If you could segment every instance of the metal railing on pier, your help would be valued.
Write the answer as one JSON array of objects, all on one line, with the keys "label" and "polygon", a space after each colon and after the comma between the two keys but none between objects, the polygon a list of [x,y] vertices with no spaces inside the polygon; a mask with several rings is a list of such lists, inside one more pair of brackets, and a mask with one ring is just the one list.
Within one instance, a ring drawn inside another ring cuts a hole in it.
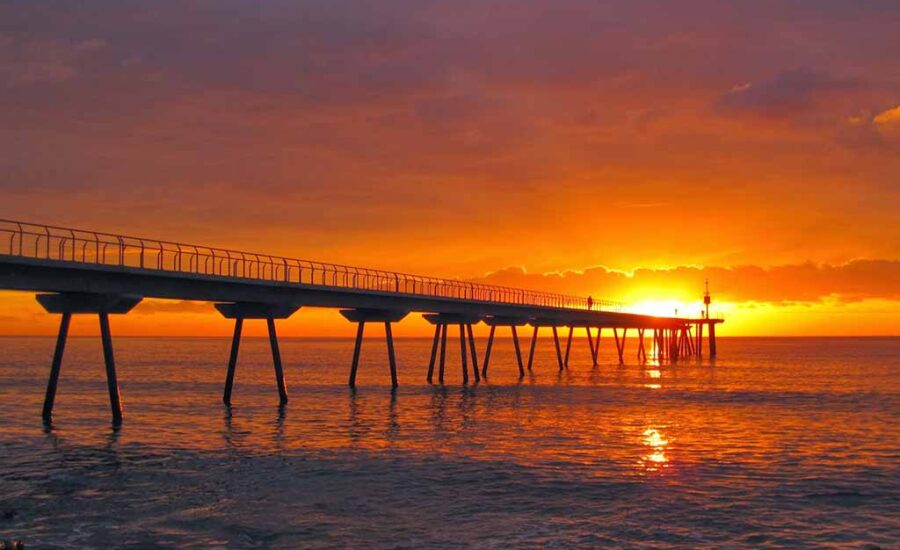
[{"label": "metal railing on pier", "polygon": [[[34,259],[142,269],[158,271],[315,286],[519,305],[588,310],[588,298],[459,280],[417,275],[211,247],[0,219],[0,254]],[[592,300],[593,311],[622,311],[621,303],[603,300]]]}]

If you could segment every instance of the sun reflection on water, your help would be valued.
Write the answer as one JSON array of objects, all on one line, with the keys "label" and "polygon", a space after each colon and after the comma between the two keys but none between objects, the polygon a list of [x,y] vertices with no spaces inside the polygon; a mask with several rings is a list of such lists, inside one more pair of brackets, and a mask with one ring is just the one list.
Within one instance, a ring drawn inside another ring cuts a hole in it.
[{"label": "sun reflection on water", "polygon": [[[649,369],[645,371],[644,370],[644,374],[651,379],[656,380],[660,379],[661,375],[661,371],[654,369]],[[644,384],[644,387],[651,389],[661,389],[661,384],[657,382],[650,383]]]},{"label": "sun reflection on water", "polygon": [[643,432],[642,443],[649,448],[649,452],[641,457],[641,464],[646,471],[651,472],[655,472],[668,467],[669,463],[669,459],[666,454],[666,448],[669,442],[657,429],[649,428]]}]

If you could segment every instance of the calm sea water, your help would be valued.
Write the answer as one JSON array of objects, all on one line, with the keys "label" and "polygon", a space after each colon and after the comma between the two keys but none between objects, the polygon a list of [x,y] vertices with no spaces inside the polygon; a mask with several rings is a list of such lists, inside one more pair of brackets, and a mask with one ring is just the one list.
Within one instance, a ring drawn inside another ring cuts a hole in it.
[{"label": "calm sea water", "polygon": [[244,340],[230,412],[220,402],[229,341],[225,339],[116,338],[115,342],[126,423],[116,431],[110,425],[100,345],[96,339],[72,338],[64,361],[52,431],[43,429],[39,416],[54,340],[46,338],[2,338],[0,348],[0,539],[19,539],[30,548],[139,547],[315,548],[324,547],[752,547],[900,547],[900,339],[720,339],[720,358],[669,365],[615,365],[610,341],[604,341],[599,368],[591,367],[586,342],[576,340],[569,371],[558,374],[551,341],[540,343],[533,375],[519,382],[510,340],[497,341],[488,383],[461,387],[458,345],[449,347],[447,387],[424,384],[430,340],[397,341],[401,388],[391,394],[383,341],[367,341],[355,394],[345,386],[353,342],[342,340],[283,340],[282,345],[291,402],[279,410],[267,340]]}]

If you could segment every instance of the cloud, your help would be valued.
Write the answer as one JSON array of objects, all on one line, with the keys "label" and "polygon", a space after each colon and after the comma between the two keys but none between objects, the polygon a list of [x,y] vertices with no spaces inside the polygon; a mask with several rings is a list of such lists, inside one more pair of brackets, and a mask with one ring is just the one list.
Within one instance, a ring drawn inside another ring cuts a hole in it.
[{"label": "cloud", "polygon": [[878,125],[889,125],[900,124],[900,105],[893,108],[888,109],[878,114],[873,118],[873,122]]},{"label": "cloud", "polygon": [[791,117],[812,110],[826,95],[858,89],[860,83],[852,79],[834,77],[824,73],[805,68],[798,68],[779,73],[770,79],[758,82],[738,84],[718,99],[717,107],[723,111],[741,114],[750,114],[776,118]]},{"label": "cloud", "polygon": [[852,116],[838,129],[836,137],[838,143],[849,148],[865,152],[882,152],[890,154],[896,157],[900,157],[900,106],[874,113],[869,112]]},{"label": "cloud", "polygon": [[10,87],[25,87],[43,84],[57,84],[74,78],[79,74],[81,67],[88,59],[106,46],[104,41],[97,39],[74,40],[56,39],[29,39],[0,34],[0,81],[4,81]]},{"label": "cloud", "polygon": [[684,266],[668,269],[638,269],[630,274],[601,267],[594,267],[581,271],[568,271],[560,273],[532,274],[517,266],[491,273],[479,279],[480,282],[598,297],[613,300],[630,300],[654,291],[667,296],[678,294],[683,299],[697,299],[702,291],[704,281],[708,279],[718,299],[731,302],[811,303],[834,297],[843,303],[871,299],[900,300],[900,260],[856,260],[845,264],[835,265],[807,263],[766,267],[748,265],[731,267],[698,267]]}]

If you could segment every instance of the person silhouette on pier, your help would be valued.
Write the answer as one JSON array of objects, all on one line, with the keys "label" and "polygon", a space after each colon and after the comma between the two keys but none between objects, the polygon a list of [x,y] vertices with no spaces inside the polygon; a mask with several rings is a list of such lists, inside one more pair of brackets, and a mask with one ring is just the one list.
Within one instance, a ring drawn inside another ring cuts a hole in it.
[{"label": "person silhouette on pier", "polygon": [[593,304],[593,300],[591,296],[590,295],[587,299],[587,305],[589,310],[592,310]]}]

